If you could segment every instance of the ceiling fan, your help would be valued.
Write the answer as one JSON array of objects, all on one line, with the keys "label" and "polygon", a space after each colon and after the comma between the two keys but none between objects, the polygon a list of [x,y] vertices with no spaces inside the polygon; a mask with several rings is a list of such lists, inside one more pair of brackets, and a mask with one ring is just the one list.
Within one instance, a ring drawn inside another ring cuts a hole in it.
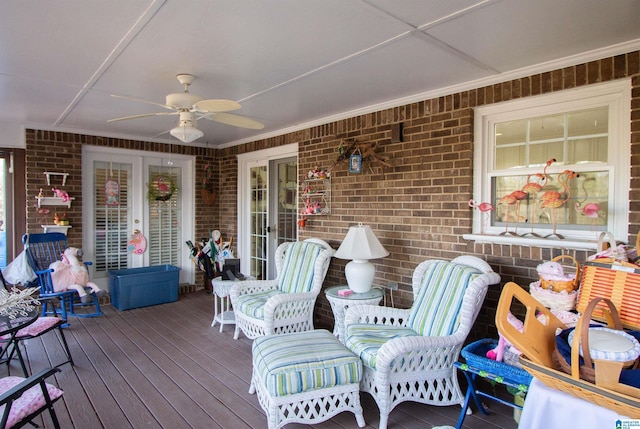
[{"label": "ceiling fan", "polygon": [[165,104],[135,98],[116,95],[112,95],[113,97],[155,105],[171,110],[171,112],[161,112],[142,114],[112,119],[107,122],[112,122],[154,116],[179,115],[179,124],[168,132],[173,136],[185,143],[191,142],[203,136],[203,132],[196,127],[196,121],[203,118],[242,128],[255,129],[261,129],[265,126],[257,121],[243,116],[227,113],[238,109],[242,106],[236,101],[224,99],[205,99],[188,91],[189,87],[196,77],[190,74],[177,74],[177,79],[184,87],[184,92],[167,94]]}]

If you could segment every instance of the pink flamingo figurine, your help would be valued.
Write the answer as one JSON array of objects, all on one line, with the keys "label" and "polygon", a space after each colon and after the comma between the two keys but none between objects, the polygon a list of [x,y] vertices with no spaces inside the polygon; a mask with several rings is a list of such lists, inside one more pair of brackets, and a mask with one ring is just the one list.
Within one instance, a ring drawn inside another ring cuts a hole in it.
[{"label": "pink flamingo figurine", "polygon": [[554,235],[562,239],[563,237],[556,233],[557,219],[557,214],[556,212],[557,208],[562,207],[570,198],[570,190],[568,186],[569,180],[579,177],[578,173],[568,170],[566,170],[558,175],[558,182],[563,185],[563,193],[556,191],[548,191],[544,193],[540,199],[542,208],[552,208],[552,214],[553,232],[545,237],[548,237]]},{"label": "pink flamingo figurine", "polygon": [[487,202],[477,203],[472,199],[468,203],[469,207],[476,208],[481,212],[481,216],[484,215],[485,219],[481,221],[481,232],[483,235],[486,229],[486,225],[489,219],[489,212],[495,210],[494,206],[490,203]]},{"label": "pink flamingo figurine", "polygon": [[526,217],[522,217],[519,213],[521,201],[527,199],[529,194],[526,192],[522,190],[517,190],[511,193],[511,195],[516,199],[515,206],[515,216],[516,222],[515,233],[517,236],[517,231],[519,220],[524,219],[526,220]]},{"label": "pink flamingo figurine", "polygon": [[575,209],[585,216],[589,218],[593,219],[592,225],[594,228],[599,217],[600,206],[596,203],[587,203],[584,207],[580,207],[581,203],[577,202],[575,205]]},{"label": "pink flamingo figurine", "polygon": [[584,216],[593,219],[592,224],[592,230],[597,230],[596,225],[600,216],[600,206],[596,203],[591,202],[586,204],[582,207],[589,197],[589,193],[587,190],[586,183],[590,181],[595,181],[595,178],[591,177],[586,179],[582,182],[582,188],[585,192],[585,196],[583,200],[575,203],[575,209],[579,212]]},{"label": "pink flamingo figurine", "polygon": [[[505,219],[506,224],[505,228],[505,232],[504,232],[499,235],[509,234],[515,234],[508,231],[509,224],[510,218],[511,220],[510,206],[519,204],[519,197],[521,197],[521,194],[516,194],[518,191],[510,193],[504,196],[498,201],[498,205],[507,205]],[[516,232],[517,230],[517,224],[519,220],[519,216],[516,211]]]},{"label": "pink flamingo figurine", "polygon": [[547,161],[542,173],[536,173],[528,176],[527,183],[520,189],[533,198],[533,204],[530,204],[531,210],[530,220],[531,226],[531,231],[529,234],[533,236],[540,237],[540,235],[534,232],[534,228],[536,217],[536,209],[535,196],[545,188],[548,182],[548,177],[547,170],[552,163],[557,161],[556,159],[552,158]]},{"label": "pink flamingo figurine", "polygon": [[165,193],[166,193],[169,191],[169,187],[165,182],[164,178],[163,177],[159,177],[157,180],[157,188],[160,192]]}]

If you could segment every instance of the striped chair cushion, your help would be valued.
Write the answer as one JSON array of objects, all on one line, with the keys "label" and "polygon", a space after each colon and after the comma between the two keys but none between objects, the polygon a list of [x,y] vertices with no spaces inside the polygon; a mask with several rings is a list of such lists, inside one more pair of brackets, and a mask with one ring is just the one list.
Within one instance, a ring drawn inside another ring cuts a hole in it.
[{"label": "striped chair cushion", "polygon": [[354,324],[347,327],[345,345],[352,351],[359,356],[365,366],[374,369],[376,368],[376,360],[379,349],[387,342],[395,338],[413,336],[419,336],[414,330],[405,327],[381,325],[369,324]]},{"label": "striped chair cushion", "polygon": [[430,265],[425,272],[422,280],[420,289],[413,305],[407,325],[421,335],[428,336],[444,336],[452,334],[457,328],[459,322],[460,310],[467,287],[473,279],[480,275],[479,271],[468,266],[446,262],[437,262]]},{"label": "striped chair cushion", "polygon": [[325,330],[313,330],[304,332],[263,336],[255,339],[252,347],[253,355],[253,365],[255,374],[264,385],[271,396],[276,397],[359,382],[362,374],[362,365],[359,358],[342,345],[331,333]]},{"label": "striped chair cushion", "polygon": [[301,293],[310,291],[313,283],[315,263],[322,249],[321,245],[305,241],[292,243],[287,250],[281,271],[278,287],[282,292],[289,293]]},{"label": "striped chair cushion", "polygon": [[276,289],[273,289],[239,296],[237,300],[237,310],[246,315],[260,320],[264,319],[264,307],[268,299],[283,292]]}]

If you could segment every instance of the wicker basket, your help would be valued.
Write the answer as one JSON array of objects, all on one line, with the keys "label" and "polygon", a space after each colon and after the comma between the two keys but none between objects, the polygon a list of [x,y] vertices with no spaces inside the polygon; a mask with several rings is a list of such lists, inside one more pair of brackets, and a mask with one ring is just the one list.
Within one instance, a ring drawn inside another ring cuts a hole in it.
[{"label": "wicker basket", "polygon": [[[496,313],[496,326],[506,339],[523,352],[520,361],[526,371],[542,381],[546,385],[607,408],[634,419],[640,418],[640,389],[618,383],[623,364],[619,362],[607,361],[597,361],[595,368],[598,385],[581,379],[577,375],[578,366],[574,368],[575,372],[570,375],[555,368],[552,356],[555,348],[555,334],[557,328],[567,328],[561,321],[517,284],[510,282],[503,289]],[[515,300],[526,307],[526,314],[522,333],[509,323],[507,316]],[[538,313],[543,313],[545,324],[534,316]],[[575,332],[578,337],[581,332]]]},{"label": "wicker basket", "polygon": [[578,289],[579,285],[580,271],[580,265],[576,259],[569,255],[560,255],[552,259],[552,262],[557,262],[563,259],[571,259],[575,267],[575,277],[569,280],[548,280],[540,277],[540,288],[551,290],[555,292],[561,292],[566,291],[568,293]]},{"label": "wicker basket", "polygon": [[[576,308],[580,313],[584,313],[589,302],[596,297],[602,297],[610,299],[618,310],[623,327],[630,329],[640,330],[640,267],[632,263],[617,261],[608,257],[585,262],[582,272],[582,278]],[[606,307],[598,305],[593,311],[592,318],[603,322],[607,321]]]},{"label": "wicker basket", "polygon": [[579,398],[612,410],[619,414],[635,419],[640,419],[640,402],[638,398],[598,386],[590,382],[574,379],[570,375],[536,363],[523,356],[520,361],[524,368],[532,375],[548,386]]},{"label": "wicker basket", "polygon": [[530,384],[532,377],[527,371],[509,364],[492,360],[486,357],[486,353],[490,350],[494,349],[498,344],[498,340],[488,339],[482,339],[466,346],[462,349],[461,354],[465,359],[469,366],[484,370],[490,373],[504,378],[514,382],[528,386]]},{"label": "wicker basket", "polygon": [[530,284],[529,293],[535,298],[548,308],[555,310],[571,311],[571,310],[575,309],[578,293],[577,291],[563,292],[554,292],[553,290],[542,288],[539,281]]},{"label": "wicker basket", "polygon": [[[553,358],[555,367],[568,374],[572,374],[572,367],[579,367],[579,375],[581,379],[595,383],[595,370],[593,366],[593,361],[590,354],[588,333],[591,316],[598,302],[603,301],[607,306],[611,315],[611,319],[609,323],[610,328],[618,330],[622,330],[622,325],[617,310],[611,301],[605,298],[596,298],[591,301],[579,321],[580,328],[576,327],[575,334],[571,343],[572,354],[571,359],[571,363],[568,363],[560,353],[556,347],[553,352]],[[581,346],[584,361],[584,365],[579,365],[578,350]],[[634,362],[628,362],[628,366]]]}]

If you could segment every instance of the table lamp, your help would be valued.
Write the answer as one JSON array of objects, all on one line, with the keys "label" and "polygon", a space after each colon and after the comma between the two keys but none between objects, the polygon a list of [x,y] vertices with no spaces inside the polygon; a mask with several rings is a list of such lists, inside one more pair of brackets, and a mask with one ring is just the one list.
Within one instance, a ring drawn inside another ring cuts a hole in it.
[{"label": "table lamp", "polygon": [[356,293],[361,293],[368,292],[371,288],[375,274],[375,266],[368,261],[371,259],[378,259],[390,254],[381,244],[369,226],[360,223],[356,226],[350,227],[348,233],[340,246],[334,255],[334,257],[342,259],[350,259],[345,268],[345,274],[349,288]]}]

